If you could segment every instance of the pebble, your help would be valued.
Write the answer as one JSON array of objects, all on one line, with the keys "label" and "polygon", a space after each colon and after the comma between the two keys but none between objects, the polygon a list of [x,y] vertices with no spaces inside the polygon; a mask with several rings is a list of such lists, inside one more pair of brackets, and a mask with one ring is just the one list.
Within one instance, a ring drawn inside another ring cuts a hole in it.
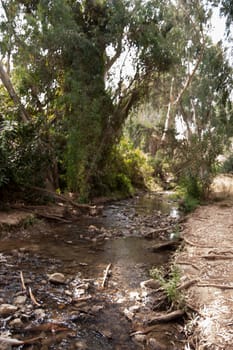
[{"label": "pebble", "polygon": [[12,327],[15,328],[23,328],[24,325],[20,318],[17,318],[13,320],[8,324]]},{"label": "pebble", "polygon": [[17,310],[18,308],[16,306],[9,304],[3,304],[1,305],[0,306],[0,316],[8,316],[14,314]]},{"label": "pebble", "polygon": [[146,335],[142,334],[138,334],[133,336],[133,341],[136,343],[145,343],[146,341]]},{"label": "pebble", "polygon": [[167,348],[168,347],[164,347],[166,346],[162,344],[155,339],[154,338],[150,338],[148,341],[147,346],[148,344],[148,350],[166,350]]},{"label": "pebble", "polygon": [[66,283],[66,279],[64,275],[61,273],[55,272],[57,273],[54,273],[50,275],[49,276],[49,281],[53,283],[61,284],[65,284]]},{"label": "pebble", "polygon": [[79,341],[75,343],[75,345],[76,349],[83,350],[87,350],[88,349],[87,345],[85,341]]},{"label": "pebble", "polygon": [[22,305],[26,303],[27,297],[25,296],[19,296],[15,298],[14,301],[14,305]]},{"label": "pebble", "polygon": [[36,309],[34,312],[35,318],[38,319],[44,319],[46,315],[45,311],[43,309],[39,308],[40,309]]}]

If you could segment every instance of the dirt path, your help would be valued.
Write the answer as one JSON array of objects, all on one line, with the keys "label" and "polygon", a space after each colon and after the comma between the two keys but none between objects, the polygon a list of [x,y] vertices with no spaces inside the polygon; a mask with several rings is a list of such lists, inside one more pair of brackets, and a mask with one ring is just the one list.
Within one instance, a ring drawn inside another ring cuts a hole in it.
[{"label": "dirt path", "polygon": [[198,317],[194,316],[187,328],[191,328],[190,343],[190,348],[187,345],[186,349],[191,349],[200,350],[206,349],[211,350],[228,350],[233,349],[233,207],[231,198],[228,196],[227,200],[206,206],[199,207],[194,213],[190,215],[186,223],[183,235],[184,239],[184,248],[176,257],[176,263],[180,266],[184,281],[189,280],[197,280],[186,293],[187,303],[200,313]]}]

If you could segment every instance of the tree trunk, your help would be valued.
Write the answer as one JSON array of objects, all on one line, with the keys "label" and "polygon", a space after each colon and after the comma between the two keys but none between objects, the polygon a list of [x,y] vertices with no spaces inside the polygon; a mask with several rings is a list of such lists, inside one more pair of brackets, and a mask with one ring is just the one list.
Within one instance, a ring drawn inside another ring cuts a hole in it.
[{"label": "tree trunk", "polygon": [[21,102],[20,99],[15,91],[15,90],[9,76],[5,70],[1,61],[0,62],[0,78],[2,81],[2,82],[9,94],[14,103],[19,110],[20,115],[23,122],[25,123],[29,121],[30,120],[30,116]]}]

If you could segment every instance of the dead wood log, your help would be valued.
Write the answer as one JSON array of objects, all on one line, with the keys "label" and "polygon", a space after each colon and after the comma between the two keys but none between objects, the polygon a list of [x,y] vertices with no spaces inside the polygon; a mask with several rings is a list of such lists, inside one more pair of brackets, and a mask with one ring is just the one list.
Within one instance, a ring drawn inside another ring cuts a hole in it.
[{"label": "dead wood log", "polygon": [[153,318],[148,321],[147,322],[148,325],[154,325],[160,323],[166,323],[174,320],[181,317],[185,314],[184,310],[177,310],[172,312],[171,312],[167,314],[159,315]]},{"label": "dead wood log", "polygon": [[140,334],[147,334],[153,331],[157,326],[154,325],[157,325],[159,323],[166,323],[174,320],[183,316],[186,313],[182,310],[177,310],[170,313],[164,315],[160,315],[147,322],[148,325],[152,325],[144,329],[136,331],[131,333],[130,336],[134,336]]},{"label": "dead wood log", "polygon": [[61,202],[64,202],[69,204],[84,213],[89,212],[91,216],[92,215],[95,215],[100,214],[103,208],[102,206],[91,205],[87,204],[81,204],[74,201],[70,198],[66,197],[65,195],[59,194],[47,189],[42,188],[35,186],[29,186],[29,188],[33,189],[33,190],[41,192],[51,196],[53,199],[58,200]]},{"label": "dead wood log", "polygon": [[169,230],[173,228],[173,226],[169,225],[171,226],[161,227],[157,229],[152,230],[144,235],[146,237],[144,238],[149,238],[153,237],[154,234],[158,234],[163,232],[167,232]]},{"label": "dead wood log", "polygon": [[179,286],[177,288],[178,291],[185,290],[183,289],[188,289],[190,287],[194,284],[198,282],[200,280],[198,279],[194,279],[196,278],[192,279],[183,283]]},{"label": "dead wood log", "polygon": [[154,252],[160,251],[163,250],[167,250],[174,249],[174,250],[178,247],[179,243],[179,241],[174,241],[176,240],[172,241],[173,240],[165,242],[158,243],[149,248],[151,250]]}]

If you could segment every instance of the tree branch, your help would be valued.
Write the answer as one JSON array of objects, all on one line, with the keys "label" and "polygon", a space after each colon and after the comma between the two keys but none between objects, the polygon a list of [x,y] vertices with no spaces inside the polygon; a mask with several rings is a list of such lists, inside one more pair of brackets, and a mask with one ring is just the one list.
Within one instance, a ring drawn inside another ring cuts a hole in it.
[{"label": "tree branch", "polygon": [[9,76],[5,70],[3,66],[2,61],[0,61],[0,78],[4,86],[8,92],[11,98],[18,109],[22,120],[25,123],[29,121],[30,120],[30,116],[29,114],[21,102],[14,88]]}]

